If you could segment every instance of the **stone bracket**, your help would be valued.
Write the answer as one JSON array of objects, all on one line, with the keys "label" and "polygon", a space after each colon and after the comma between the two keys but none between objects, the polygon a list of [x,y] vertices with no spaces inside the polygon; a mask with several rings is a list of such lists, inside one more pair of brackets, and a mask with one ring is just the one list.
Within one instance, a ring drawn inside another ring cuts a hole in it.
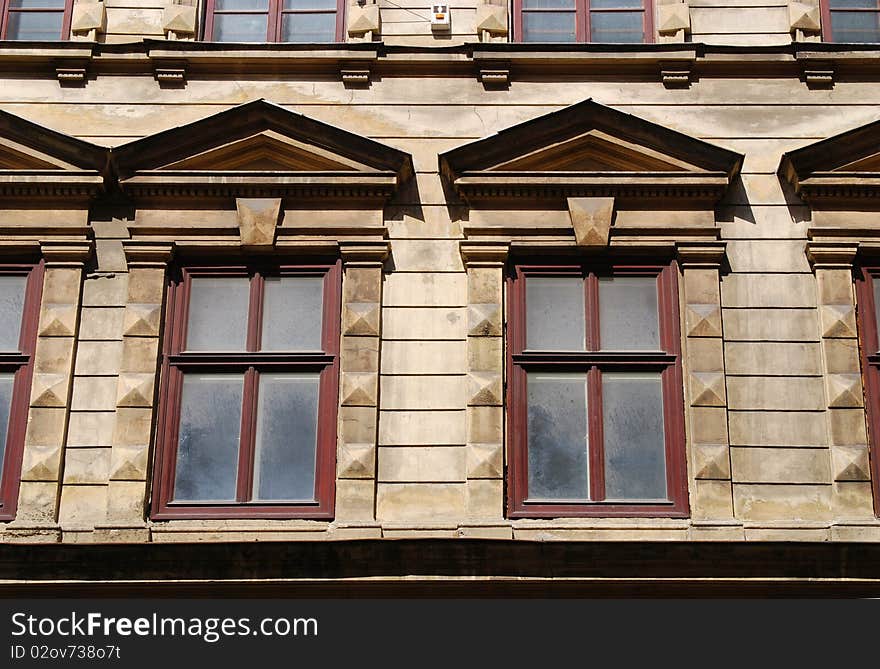
[{"label": "stone bracket", "polygon": [[85,84],[88,70],[89,60],[85,59],[59,59],[54,62],[56,76],[61,86],[81,86]]},{"label": "stone bracket", "polygon": [[689,4],[687,0],[681,2],[674,2],[666,4],[659,4],[657,7],[657,30],[660,35],[670,37],[677,37],[680,32],[683,41],[683,36],[690,33],[691,27]]},{"label": "stone bracket", "polygon": [[685,60],[683,61],[665,61],[660,63],[660,78],[665,88],[689,88],[692,81],[693,60]]},{"label": "stone bracket", "polygon": [[183,39],[195,37],[197,21],[197,8],[194,6],[190,6],[178,4],[170,4],[165,7],[162,19],[162,29],[168,39]]},{"label": "stone bracket", "polygon": [[575,236],[577,245],[583,247],[608,247],[610,230],[614,216],[615,201],[613,197],[578,197],[576,198],[567,198],[568,211]]},{"label": "stone bracket", "polygon": [[106,14],[104,2],[86,2],[76,2],[73,6],[71,14],[71,38],[93,41],[97,41],[97,35],[106,31]]},{"label": "stone bracket", "polygon": [[678,244],[676,249],[679,263],[682,267],[708,269],[719,269],[725,259],[726,241],[710,241],[702,243],[691,242]]},{"label": "stone bracket", "polygon": [[475,20],[475,29],[481,41],[494,41],[508,36],[508,12],[505,6],[490,4],[486,3],[478,5]]},{"label": "stone bracket", "polygon": [[794,1],[788,2],[788,8],[790,27],[790,31],[794,33],[801,31],[805,33],[818,33],[821,31],[820,12],[818,4],[812,4]]},{"label": "stone bracket", "polygon": [[352,62],[344,63],[340,69],[340,74],[343,85],[347,88],[368,88],[371,83],[371,70],[369,62]]},{"label": "stone bracket", "polygon": [[812,59],[801,59],[802,78],[809,89],[828,89],[833,88],[835,72],[833,61],[817,60]]},{"label": "stone bracket", "polygon": [[153,69],[155,78],[161,88],[183,88],[186,84],[186,76],[187,62],[182,60],[178,61],[172,61],[164,60],[153,60]]},{"label": "stone bracket", "polygon": [[809,260],[814,269],[852,269],[858,250],[858,244],[853,241],[843,241],[815,240],[807,242],[806,251]]},{"label": "stone bracket", "polygon": [[381,13],[379,7],[375,0],[371,2],[354,2],[348,5],[347,32],[349,37],[357,40],[372,41],[381,35]]},{"label": "stone bracket", "polygon": [[236,198],[236,206],[242,246],[271,248],[275,242],[276,231],[281,218],[281,198]]},{"label": "stone bracket", "polygon": [[505,89],[509,88],[510,82],[510,67],[508,62],[504,61],[487,61],[485,62],[478,62],[478,68],[477,77],[486,89]]}]

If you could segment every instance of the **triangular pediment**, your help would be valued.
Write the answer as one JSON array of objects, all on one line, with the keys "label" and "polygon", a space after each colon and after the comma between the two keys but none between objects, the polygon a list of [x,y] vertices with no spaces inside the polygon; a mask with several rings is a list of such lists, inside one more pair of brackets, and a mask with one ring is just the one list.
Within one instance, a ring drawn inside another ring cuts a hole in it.
[{"label": "triangular pediment", "polygon": [[0,191],[5,195],[30,198],[53,197],[63,196],[80,200],[90,197],[103,188],[103,177],[108,161],[109,150],[55,131],[4,111],[0,111]]},{"label": "triangular pediment", "polygon": [[783,154],[778,171],[781,176],[794,186],[796,192],[806,199],[829,198],[841,199],[880,195],[880,120],[862,126]]},{"label": "triangular pediment", "polygon": [[285,173],[289,176],[337,172],[351,172],[353,176],[369,174],[389,174],[399,179],[412,173],[412,164],[409,154],[262,100],[256,100],[180,127],[173,128],[116,148],[112,152],[114,164],[122,181],[148,173],[211,173],[236,174],[245,179],[249,173]]},{"label": "triangular pediment", "polygon": [[654,172],[723,173],[729,177],[740,167],[742,157],[738,154],[592,101],[587,100],[575,105],[503,130],[492,136],[457,148],[442,155],[441,162],[447,175],[458,176],[471,172],[526,172],[551,174],[559,172],[609,173],[616,172]]}]

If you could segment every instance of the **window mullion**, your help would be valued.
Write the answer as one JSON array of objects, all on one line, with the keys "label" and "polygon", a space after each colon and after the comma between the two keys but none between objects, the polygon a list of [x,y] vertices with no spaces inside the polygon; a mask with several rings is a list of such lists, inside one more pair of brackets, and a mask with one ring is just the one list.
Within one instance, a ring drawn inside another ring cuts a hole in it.
[{"label": "window mullion", "polygon": [[603,501],[605,497],[604,464],[604,443],[602,419],[601,372],[597,366],[593,366],[587,373],[587,390],[589,465],[589,476],[590,500],[595,501]]},{"label": "window mullion", "polygon": [[245,374],[244,385],[241,430],[240,434],[236,500],[240,503],[248,502],[252,499],[253,491],[253,480],[258,393],[258,374],[252,365]]},{"label": "window mullion", "polygon": [[588,42],[592,41],[591,37],[590,4],[589,0],[576,0],[577,14],[576,37],[578,42]]},{"label": "window mullion", "polygon": [[270,0],[269,5],[268,30],[269,36],[269,41],[281,42],[282,20],[281,12],[283,0]]}]

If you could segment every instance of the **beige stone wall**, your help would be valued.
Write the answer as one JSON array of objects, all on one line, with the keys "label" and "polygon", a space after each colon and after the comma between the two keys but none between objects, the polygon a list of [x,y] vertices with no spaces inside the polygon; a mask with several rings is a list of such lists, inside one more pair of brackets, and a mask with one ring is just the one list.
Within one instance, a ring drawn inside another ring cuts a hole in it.
[{"label": "beige stone wall", "polygon": [[[840,405],[831,375],[855,375],[852,334],[827,333],[820,311],[847,296],[847,272],[812,267],[804,250],[810,211],[775,175],[781,153],[877,119],[880,90],[874,83],[842,79],[830,90],[810,90],[795,75],[752,79],[705,75],[688,89],[666,89],[658,78],[552,74],[515,79],[508,90],[486,90],[473,74],[418,77],[387,73],[364,89],[347,89],[334,77],[192,78],[182,90],[159,89],[151,73],[121,76],[102,74],[82,88],[60,88],[54,79],[20,77],[0,85],[0,109],[108,147],[194,120],[258,97],[412,153],[416,172],[415,183],[399,192],[384,213],[391,251],[383,269],[362,267],[381,283],[381,332],[362,345],[378,346],[378,371],[378,390],[377,406],[342,408],[340,421],[378,412],[377,429],[349,433],[354,456],[341,446],[340,456],[374,460],[374,471],[343,467],[337,483],[338,521],[144,521],[147,458],[145,429],[151,421],[158,330],[132,326],[158,319],[161,294],[132,288],[136,273],[158,271],[129,264],[123,251],[124,223],[93,221],[97,259],[84,276],[79,324],[57,346],[76,344],[68,424],[55,430],[64,432],[63,467],[55,476],[25,481],[21,498],[39,498],[47,509],[39,521],[61,528],[64,541],[119,538],[152,540],[463,536],[534,539],[731,540],[880,538],[867,475],[840,477],[841,448],[865,448],[864,410],[858,398]],[[728,267],[706,279],[692,299],[684,282],[682,306],[705,303],[701,290],[717,290],[721,306],[720,333],[691,334],[685,344],[690,370],[717,377],[719,401],[687,400],[692,519],[504,520],[500,402],[475,393],[493,383],[499,372],[501,336],[472,331],[469,304],[501,304],[499,295],[484,294],[481,273],[500,273],[500,267],[466,266],[459,249],[467,208],[447,194],[438,171],[437,153],[587,98],[745,154],[744,171],[716,212]],[[49,407],[32,402],[32,422],[55,410],[62,424],[65,404]]]}]

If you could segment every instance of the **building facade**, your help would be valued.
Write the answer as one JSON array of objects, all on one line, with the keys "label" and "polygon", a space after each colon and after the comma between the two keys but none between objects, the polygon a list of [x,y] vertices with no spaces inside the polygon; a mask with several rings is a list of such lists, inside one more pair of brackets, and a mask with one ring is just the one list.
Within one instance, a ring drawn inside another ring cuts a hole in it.
[{"label": "building facade", "polygon": [[142,588],[264,585],[296,591],[547,592],[877,592],[880,402],[880,86],[880,6],[755,0],[487,2],[210,1],[184,4],[139,0],[39,3],[5,0],[0,37],[0,340],[0,423],[6,426],[0,486],[0,540],[6,589]]}]

